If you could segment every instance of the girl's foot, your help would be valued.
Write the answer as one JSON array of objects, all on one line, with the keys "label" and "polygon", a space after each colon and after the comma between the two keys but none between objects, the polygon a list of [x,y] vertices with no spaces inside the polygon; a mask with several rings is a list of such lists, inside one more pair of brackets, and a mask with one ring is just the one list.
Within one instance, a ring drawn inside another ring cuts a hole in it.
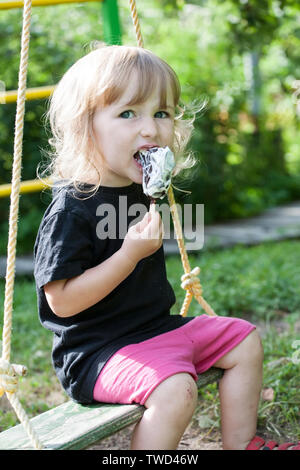
[{"label": "girl's foot", "polygon": [[273,441],[269,441],[265,442],[265,440],[257,436],[255,436],[250,442],[246,448],[246,450],[300,450],[300,442],[296,443],[297,444],[289,442],[279,445],[277,442]]}]

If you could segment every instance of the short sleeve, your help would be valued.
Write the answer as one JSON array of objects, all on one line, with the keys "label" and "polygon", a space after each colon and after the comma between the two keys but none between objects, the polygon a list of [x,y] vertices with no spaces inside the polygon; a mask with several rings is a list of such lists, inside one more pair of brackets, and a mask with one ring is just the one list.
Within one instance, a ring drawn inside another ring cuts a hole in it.
[{"label": "short sleeve", "polygon": [[91,226],[86,218],[72,211],[60,211],[43,220],[38,233],[34,248],[34,275],[37,287],[40,288],[47,283],[54,280],[68,279],[81,274],[92,265],[93,255],[93,240],[91,234]]}]

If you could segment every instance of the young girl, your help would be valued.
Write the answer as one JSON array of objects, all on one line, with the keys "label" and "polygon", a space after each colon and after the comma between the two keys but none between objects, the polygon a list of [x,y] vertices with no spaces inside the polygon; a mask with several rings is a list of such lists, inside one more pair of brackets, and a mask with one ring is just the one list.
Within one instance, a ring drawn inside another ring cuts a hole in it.
[{"label": "young girl", "polygon": [[[213,366],[225,369],[220,385],[220,393],[223,445],[224,449],[245,449],[255,435],[257,412],[262,380],[262,347],[255,326],[243,320],[234,318],[201,316],[185,318],[169,313],[175,301],[174,293],[167,279],[162,242],[162,221],[158,212],[149,210],[149,201],[142,191],[142,169],[134,157],[140,149],[169,146],[177,158],[181,155],[191,128],[177,116],[180,88],[175,72],[162,60],[149,51],[137,47],[107,46],[97,48],[76,62],[63,77],[53,93],[49,113],[54,149],[50,173],[53,180],[53,198],[42,219],[35,246],[35,272],[40,320],[43,325],[54,333],[52,358],[54,367],[61,384],[72,399],[81,403],[101,402],[122,403],[140,403],[147,409],[133,432],[131,449],[175,449],[192,417],[197,401],[196,376]],[[137,206],[142,217],[136,218]]]}]

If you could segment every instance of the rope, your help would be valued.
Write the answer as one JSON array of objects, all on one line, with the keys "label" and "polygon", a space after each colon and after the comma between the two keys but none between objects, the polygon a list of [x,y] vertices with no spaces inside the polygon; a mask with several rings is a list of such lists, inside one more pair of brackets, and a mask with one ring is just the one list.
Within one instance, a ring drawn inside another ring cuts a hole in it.
[{"label": "rope", "polygon": [[6,279],[4,309],[4,318],[2,348],[2,358],[0,361],[0,396],[5,392],[20,421],[24,426],[35,449],[41,449],[42,446],[37,437],[25,412],[16,395],[18,379],[17,375],[24,375],[26,368],[23,366],[17,366],[9,364],[10,359],[11,345],[12,315],[15,271],[16,245],[18,225],[19,201],[21,178],[23,132],[24,124],[25,102],[30,32],[31,6],[31,0],[24,0],[23,21],[21,41],[21,51],[18,84],[18,92],[15,125],[14,147],[14,151],[10,205],[8,242],[7,255]]},{"label": "rope", "polygon": [[131,15],[133,23],[135,30],[138,46],[139,47],[143,48],[144,46],[139,20],[136,7],[136,3],[135,0],[129,0]]},{"label": "rope", "polygon": [[168,198],[176,235],[178,245],[185,274],[181,278],[182,282],[181,287],[187,291],[180,313],[181,316],[186,316],[188,311],[189,306],[193,297],[193,295],[208,315],[212,316],[216,316],[216,314],[209,304],[204,299],[202,296],[202,287],[198,276],[201,268],[197,267],[192,270],[192,272],[185,247],[183,235],[173,191],[172,187],[170,185],[168,192]]},{"label": "rope", "polygon": [[[187,315],[188,309],[193,297],[193,295],[208,315],[213,316],[217,315],[207,302],[202,298],[202,287],[198,275],[200,272],[200,267],[195,267],[192,272],[185,247],[182,231],[172,187],[170,185],[168,192],[168,198],[176,235],[178,245],[185,274],[181,278],[182,282],[181,287],[186,290],[186,295],[179,315],[185,316]],[[140,25],[137,12],[136,4],[135,0],[129,0],[131,15],[137,39],[138,47],[144,48]]]}]

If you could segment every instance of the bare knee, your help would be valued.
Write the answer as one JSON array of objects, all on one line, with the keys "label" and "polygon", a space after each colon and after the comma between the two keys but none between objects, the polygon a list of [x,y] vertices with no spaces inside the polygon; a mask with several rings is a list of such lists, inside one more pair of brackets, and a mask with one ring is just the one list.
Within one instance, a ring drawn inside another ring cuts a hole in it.
[{"label": "bare knee", "polygon": [[196,408],[198,396],[198,391],[196,383],[192,376],[187,373],[178,373],[166,379],[154,390],[145,403],[145,408],[156,408],[161,411],[166,415],[173,416],[175,420],[177,416],[180,419],[186,419],[190,420]]}]

